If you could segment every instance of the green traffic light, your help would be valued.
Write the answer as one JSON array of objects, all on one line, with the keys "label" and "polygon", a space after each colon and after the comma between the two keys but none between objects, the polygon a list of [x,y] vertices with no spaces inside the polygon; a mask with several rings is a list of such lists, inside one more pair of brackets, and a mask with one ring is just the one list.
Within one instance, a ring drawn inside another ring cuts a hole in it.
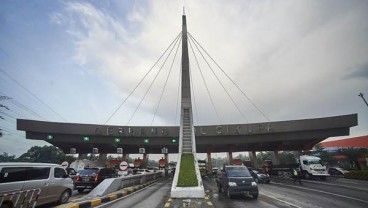
[{"label": "green traffic light", "polygon": [[47,135],[47,139],[50,140],[54,139],[53,138],[53,135]]},{"label": "green traffic light", "polygon": [[86,136],[84,137],[83,138],[84,141],[89,141],[89,137]]},{"label": "green traffic light", "polygon": [[177,139],[176,141],[176,138],[172,138],[172,143],[176,143]]},{"label": "green traffic light", "polygon": [[118,143],[120,142],[120,138],[115,138],[115,142]]},{"label": "green traffic light", "polygon": [[147,144],[149,143],[149,139],[144,139],[144,143]]}]

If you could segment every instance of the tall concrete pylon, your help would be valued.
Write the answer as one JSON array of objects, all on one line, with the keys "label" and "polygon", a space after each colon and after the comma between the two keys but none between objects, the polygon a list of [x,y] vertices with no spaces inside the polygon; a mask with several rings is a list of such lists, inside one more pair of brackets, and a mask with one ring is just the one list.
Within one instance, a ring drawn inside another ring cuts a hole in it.
[{"label": "tall concrete pylon", "polygon": [[[182,17],[182,69],[181,86],[182,86],[181,105],[180,132],[179,139],[179,148],[178,161],[175,174],[173,181],[171,192],[171,198],[205,198],[204,189],[201,177],[198,166],[198,163],[196,155],[196,147],[193,120],[192,105],[191,101],[190,76],[189,66],[188,43],[186,17],[184,14]],[[180,163],[182,154],[189,154],[193,154],[194,158],[194,163],[196,175],[197,176],[198,186],[194,187],[177,187],[177,184],[180,172]]]}]

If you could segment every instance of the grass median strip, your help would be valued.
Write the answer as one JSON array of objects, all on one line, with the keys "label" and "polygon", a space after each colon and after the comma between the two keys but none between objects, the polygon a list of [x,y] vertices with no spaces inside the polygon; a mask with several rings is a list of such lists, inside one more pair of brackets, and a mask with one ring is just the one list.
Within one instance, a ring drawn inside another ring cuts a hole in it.
[{"label": "grass median strip", "polygon": [[181,159],[179,176],[177,186],[180,187],[194,187],[198,186],[197,175],[196,177],[194,162],[194,158],[193,154],[182,154]]}]

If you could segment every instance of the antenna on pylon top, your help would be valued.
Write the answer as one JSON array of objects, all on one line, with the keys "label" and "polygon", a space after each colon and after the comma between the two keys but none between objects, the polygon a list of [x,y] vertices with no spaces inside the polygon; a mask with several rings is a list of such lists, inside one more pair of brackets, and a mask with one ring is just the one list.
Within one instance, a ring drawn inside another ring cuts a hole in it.
[{"label": "antenna on pylon top", "polygon": [[183,5],[183,15],[185,15],[185,7]]}]

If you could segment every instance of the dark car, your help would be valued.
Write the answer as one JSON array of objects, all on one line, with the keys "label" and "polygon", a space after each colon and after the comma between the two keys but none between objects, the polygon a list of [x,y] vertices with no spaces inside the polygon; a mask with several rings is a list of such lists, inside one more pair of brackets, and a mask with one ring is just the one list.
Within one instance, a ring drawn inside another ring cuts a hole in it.
[{"label": "dark car", "polygon": [[234,195],[251,195],[254,197],[253,198],[257,199],[259,193],[257,184],[254,180],[246,166],[224,166],[224,167],[221,172],[218,173],[218,177],[216,179],[217,185],[220,193],[224,191],[227,195],[229,199],[230,198]]},{"label": "dark car", "polygon": [[86,189],[93,189],[105,179],[108,178],[113,178],[118,177],[118,175],[116,171],[112,168],[87,168],[89,169],[84,169],[79,171],[79,174],[75,182],[75,186],[79,193],[83,192]]},{"label": "dark car", "polygon": [[260,170],[260,171],[249,169],[250,173],[254,179],[255,181],[255,182],[259,183],[261,182],[270,183],[270,179],[271,181],[269,174],[263,173],[264,172]]}]

